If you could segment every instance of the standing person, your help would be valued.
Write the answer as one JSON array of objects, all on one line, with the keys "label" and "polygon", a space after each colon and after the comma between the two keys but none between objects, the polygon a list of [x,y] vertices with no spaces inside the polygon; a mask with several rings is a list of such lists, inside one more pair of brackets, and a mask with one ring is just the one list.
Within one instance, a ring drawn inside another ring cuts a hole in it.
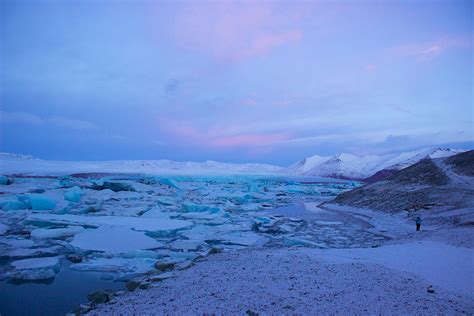
[{"label": "standing person", "polygon": [[416,223],[416,231],[420,231],[421,223],[422,221],[420,217],[418,216],[417,216],[415,221]]}]

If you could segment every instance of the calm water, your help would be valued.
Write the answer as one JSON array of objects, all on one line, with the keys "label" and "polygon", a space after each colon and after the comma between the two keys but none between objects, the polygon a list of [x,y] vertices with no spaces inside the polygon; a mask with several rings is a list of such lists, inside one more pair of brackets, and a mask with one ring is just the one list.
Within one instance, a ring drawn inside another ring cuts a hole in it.
[{"label": "calm water", "polygon": [[0,312],[1,316],[18,315],[63,315],[68,312],[74,310],[80,303],[87,303],[87,295],[95,291],[109,288],[114,289],[119,289],[124,288],[124,283],[105,280],[100,279],[100,274],[91,272],[80,272],[72,270],[68,266],[63,264],[59,273],[51,284],[25,283],[26,284],[15,285],[4,282],[0,282]]}]

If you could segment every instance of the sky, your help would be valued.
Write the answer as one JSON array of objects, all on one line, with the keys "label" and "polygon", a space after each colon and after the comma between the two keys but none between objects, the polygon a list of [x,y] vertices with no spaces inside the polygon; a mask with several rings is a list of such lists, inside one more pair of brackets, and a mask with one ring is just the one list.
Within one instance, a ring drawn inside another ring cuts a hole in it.
[{"label": "sky", "polygon": [[285,166],[312,154],[329,155],[345,152],[361,155],[397,152],[428,146],[444,146],[474,148],[473,57],[473,2],[453,0],[437,1],[428,0],[278,1],[122,1],[1,0],[0,8],[0,151],[28,154],[45,159],[70,160],[153,159],[270,163]]}]

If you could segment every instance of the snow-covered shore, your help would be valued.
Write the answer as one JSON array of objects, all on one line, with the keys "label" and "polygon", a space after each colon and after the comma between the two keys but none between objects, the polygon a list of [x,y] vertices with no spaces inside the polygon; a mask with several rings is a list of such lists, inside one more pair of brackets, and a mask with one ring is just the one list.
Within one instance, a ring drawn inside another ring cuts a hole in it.
[{"label": "snow-covered shore", "polygon": [[[383,214],[360,210],[356,216],[353,209],[347,214],[368,220],[378,230],[385,231],[390,225],[390,217],[393,225],[400,228],[392,232],[393,239],[387,244],[374,248],[322,249],[299,248],[249,249],[211,255],[186,271],[174,271],[174,277],[153,284],[151,288],[127,293],[118,296],[110,303],[99,306],[89,313],[93,315],[112,314],[170,314],[174,315],[191,314],[243,314],[253,312],[263,315],[280,314],[418,314],[474,314],[474,282],[473,278],[474,248],[454,246],[462,239],[466,240],[460,244],[470,245],[473,234],[472,227],[455,230],[424,227],[429,232],[417,233],[407,230],[411,223],[409,219],[402,220],[399,216]],[[434,235],[438,241],[432,241]]]},{"label": "snow-covered shore", "polygon": [[[427,242],[382,247],[377,249],[333,250],[297,249],[247,250],[214,255],[190,269],[177,273],[175,278],[164,280],[154,288],[132,292],[119,297],[113,304],[102,305],[90,314],[171,314],[175,315],[190,314],[244,314],[248,311],[264,314],[400,314],[472,314],[474,310],[473,298],[467,295],[472,292],[472,266],[473,250]],[[427,288],[433,284],[434,293],[428,293]]]}]

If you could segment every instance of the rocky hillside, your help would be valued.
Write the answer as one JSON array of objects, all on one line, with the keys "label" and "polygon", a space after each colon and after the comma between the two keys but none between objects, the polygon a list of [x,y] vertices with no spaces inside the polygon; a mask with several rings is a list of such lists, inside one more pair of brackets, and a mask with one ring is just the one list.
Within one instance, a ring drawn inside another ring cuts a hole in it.
[{"label": "rocky hillside", "polygon": [[[450,157],[433,159],[427,158],[409,167],[394,173],[386,179],[343,193],[332,202],[339,204],[372,209],[389,212],[407,211],[412,212],[429,210],[439,215],[439,220],[446,220],[445,215],[449,217],[453,224],[464,225],[474,225],[474,151],[469,151]],[[442,217],[440,212],[444,214]]]}]

